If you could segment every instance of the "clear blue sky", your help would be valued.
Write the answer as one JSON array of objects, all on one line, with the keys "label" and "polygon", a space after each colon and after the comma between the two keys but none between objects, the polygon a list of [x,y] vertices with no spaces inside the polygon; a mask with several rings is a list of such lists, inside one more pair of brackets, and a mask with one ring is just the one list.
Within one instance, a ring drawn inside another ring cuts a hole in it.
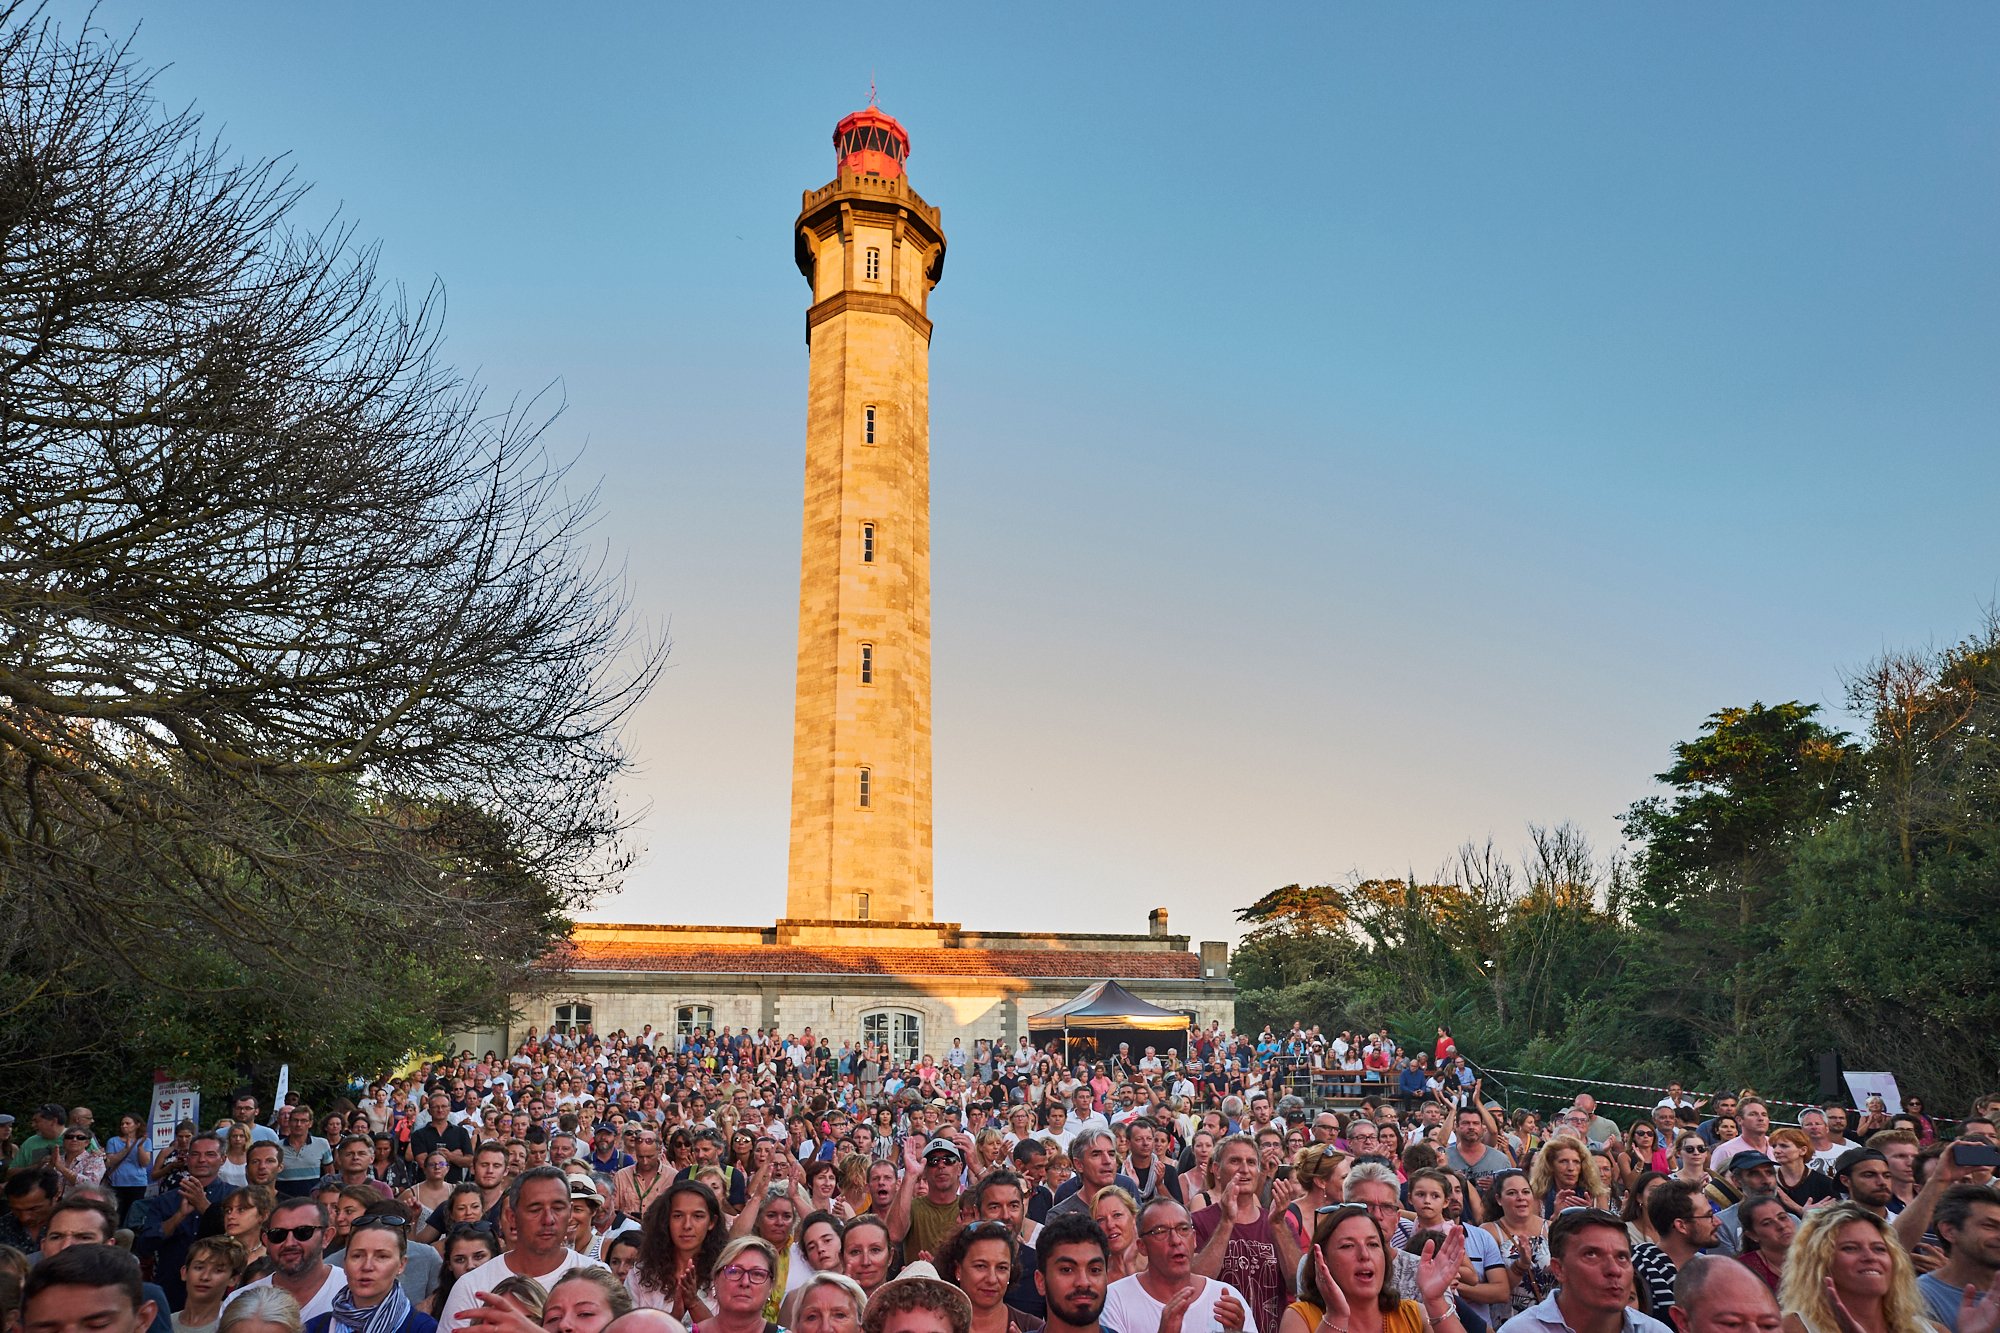
[{"label": "clear blue sky", "polygon": [[135,40],[169,101],[196,103],[243,153],[290,152],[320,211],[342,206],[404,281],[447,285],[449,353],[504,398],[559,382],[569,407],[552,438],[606,485],[602,535],[627,562],[638,609],[673,633],[673,665],[632,731],[643,857],[607,916],[766,923],[783,908],[803,438],[806,287],[791,263],[798,194],[831,178],[830,127],[879,81],[882,105],[913,132],[912,182],[942,210],[951,254],[932,308],[937,914],[975,927],[1140,930],[1154,905],[1198,938],[1234,932],[1231,910],[1280,883],[1430,870],[1467,836],[1521,845],[1529,821],[1574,820],[1610,846],[1616,818],[1712,709],[1760,698],[1840,703],[1840,673],[1880,651],[1959,637],[2000,590],[2000,265],[2000,7],[1967,5],[886,6],[104,3],[98,22]]}]

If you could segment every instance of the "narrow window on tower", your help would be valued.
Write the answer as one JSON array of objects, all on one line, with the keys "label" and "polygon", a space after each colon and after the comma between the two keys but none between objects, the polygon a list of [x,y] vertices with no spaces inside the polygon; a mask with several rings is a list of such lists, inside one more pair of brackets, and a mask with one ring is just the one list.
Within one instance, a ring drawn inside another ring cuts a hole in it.
[{"label": "narrow window on tower", "polygon": [[875,406],[869,405],[864,408],[864,443],[871,445],[876,443],[877,410]]},{"label": "narrow window on tower", "polygon": [[860,684],[869,685],[873,684],[874,662],[874,648],[872,644],[864,643],[859,646],[859,664]]},{"label": "narrow window on tower", "polygon": [[872,523],[862,523],[861,528],[861,558],[863,563],[874,563],[876,551],[876,526]]},{"label": "narrow window on tower", "polygon": [[865,278],[870,281],[878,281],[880,277],[881,253],[879,248],[871,247],[865,251]]},{"label": "narrow window on tower", "polygon": [[871,808],[872,800],[872,771],[869,767],[863,766],[858,769],[857,782],[857,803],[860,808]]},{"label": "narrow window on tower", "polygon": [[865,921],[870,919],[870,895],[865,892],[857,894],[856,911],[856,919]]}]

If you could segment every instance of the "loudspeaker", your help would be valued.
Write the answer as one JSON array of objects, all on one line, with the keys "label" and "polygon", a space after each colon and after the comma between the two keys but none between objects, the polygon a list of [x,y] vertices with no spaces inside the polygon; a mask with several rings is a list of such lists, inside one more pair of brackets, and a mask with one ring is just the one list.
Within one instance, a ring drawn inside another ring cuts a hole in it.
[{"label": "loudspeaker", "polygon": [[1838,1098],[1844,1105],[1849,1098],[1845,1086],[1841,1061],[1837,1049],[1820,1053],[1818,1060],[1819,1097],[1822,1101]]}]

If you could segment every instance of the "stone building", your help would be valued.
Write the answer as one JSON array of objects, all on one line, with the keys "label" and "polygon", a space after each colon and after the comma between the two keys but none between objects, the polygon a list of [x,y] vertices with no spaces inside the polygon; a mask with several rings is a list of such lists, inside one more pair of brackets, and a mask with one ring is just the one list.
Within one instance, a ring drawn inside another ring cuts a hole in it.
[{"label": "stone building", "polygon": [[526,1028],[591,1023],[598,1031],[749,1026],[884,1043],[900,1055],[944,1054],[953,1038],[1016,1041],[1029,1016],[1109,977],[1156,1004],[1229,1026],[1234,1014],[1224,946],[1171,935],[1161,908],[1141,935],[971,931],[934,919],[932,865],[928,372],[931,291],[942,277],[946,246],[940,211],[915,193],[905,171],[911,140],[901,124],[872,105],[836,125],[836,179],[805,194],[794,226],[796,263],[809,285],[806,451],[787,915],[772,926],[578,924],[566,991],[523,1004],[518,1029],[463,1035],[461,1044],[483,1049],[516,1043]]}]

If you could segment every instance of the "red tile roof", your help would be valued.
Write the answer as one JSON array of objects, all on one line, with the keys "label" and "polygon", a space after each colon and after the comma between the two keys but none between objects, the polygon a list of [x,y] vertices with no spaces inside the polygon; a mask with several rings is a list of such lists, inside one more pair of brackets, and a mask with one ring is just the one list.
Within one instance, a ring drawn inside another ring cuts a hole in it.
[{"label": "red tile roof", "polygon": [[570,967],[587,971],[779,974],[978,976],[1030,978],[1200,978],[1200,958],[1188,952],[1101,950],[993,950],[973,948],[869,948],[760,945],[752,946],[646,944],[585,940],[571,943]]}]

